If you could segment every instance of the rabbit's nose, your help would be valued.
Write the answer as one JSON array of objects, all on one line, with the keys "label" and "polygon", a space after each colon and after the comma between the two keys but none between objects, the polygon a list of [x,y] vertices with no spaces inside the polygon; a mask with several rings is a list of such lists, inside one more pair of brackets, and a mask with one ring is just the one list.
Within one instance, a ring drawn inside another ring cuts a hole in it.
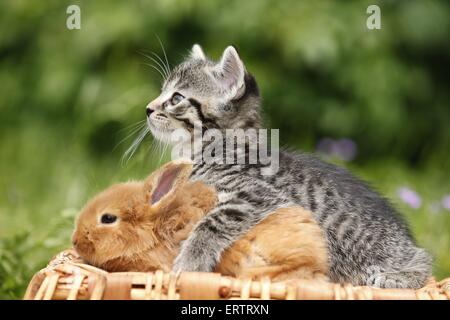
[{"label": "rabbit's nose", "polygon": [[76,246],[78,243],[78,238],[74,235],[72,238],[72,242],[73,246]]}]

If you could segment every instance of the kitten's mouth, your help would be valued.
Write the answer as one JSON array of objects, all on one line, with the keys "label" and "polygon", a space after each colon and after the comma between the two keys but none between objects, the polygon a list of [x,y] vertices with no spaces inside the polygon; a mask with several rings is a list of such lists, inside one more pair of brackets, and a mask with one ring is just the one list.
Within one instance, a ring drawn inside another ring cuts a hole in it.
[{"label": "kitten's mouth", "polygon": [[147,119],[147,123],[150,129],[156,129],[162,131],[169,129],[170,125],[170,120],[167,115],[164,114],[160,112],[155,112],[150,115]]},{"label": "kitten's mouth", "polygon": [[147,118],[147,124],[153,136],[158,140],[164,142],[170,142],[170,135],[172,131],[170,127],[170,121],[166,115],[160,117],[152,119],[152,117]]},{"label": "kitten's mouth", "polygon": [[154,112],[147,119],[147,124],[153,136],[158,140],[165,143],[171,143],[171,135],[175,130],[180,129],[185,129],[183,122],[173,118],[169,115],[167,115],[161,112],[155,113]]},{"label": "kitten's mouth", "polygon": [[164,124],[164,122],[168,122],[169,120],[168,116],[165,114],[161,112],[155,112],[151,114],[147,119],[149,123],[159,123]]}]

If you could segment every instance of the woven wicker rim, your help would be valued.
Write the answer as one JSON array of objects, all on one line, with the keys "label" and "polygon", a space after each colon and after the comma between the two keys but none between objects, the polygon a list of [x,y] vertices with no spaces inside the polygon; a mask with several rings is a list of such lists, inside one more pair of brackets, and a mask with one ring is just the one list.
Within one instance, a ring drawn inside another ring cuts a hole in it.
[{"label": "woven wicker rim", "polygon": [[35,274],[28,286],[24,299],[33,300],[108,300],[112,299],[131,300],[188,300],[245,299],[316,300],[450,300],[450,278],[437,282],[432,278],[425,287],[418,290],[406,289],[384,289],[362,286],[354,286],[347,284],[338,284],[317,280],[299,280],[288,282],[272,282],[268,277],[260,280],[241,279],[225,276],[215,273],[204,273],[186,272],[177,274],[160,271],[146,273],[138,272],[115,272],[111,273],[80,262],[74,250],[66,250],[55,257],[48,266]]}]

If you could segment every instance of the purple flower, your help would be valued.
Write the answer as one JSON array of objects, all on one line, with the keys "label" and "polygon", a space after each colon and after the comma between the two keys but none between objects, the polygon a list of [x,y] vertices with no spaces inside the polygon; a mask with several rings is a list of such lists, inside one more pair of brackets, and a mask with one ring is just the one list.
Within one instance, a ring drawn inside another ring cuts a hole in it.
[{"label": "purple flower", "polygon": [[328,156],[335,157],[345,161],[352,161],[356,157],[357,151],[357,146],[355,142],[350,139],[344,138],[345,139],[336,140],[329,138],[323,138],[319,140],[317,146],[317,150],[322,153]]},{"label": "purple flower", "polygon": [[444,208],[449,211],[450,211],[450,195],[447,195],[443,197],[441,203],[443,208]]},{"label": "purple flower", "polygon": [[409,188],[405,187],[402,187],[398,189],[398,195],[402,201],[411,207],[411,208],[416,209],[420,208],[421,204],[422,204],[422,200],[419,194],[418,194],[413,190]]},{"label": "purple flower", "polygon": [[357,147],[355,142],[349,139],[344,139],[338,140],[335,146],[335,154],[343,160],[346,161],[351,161],[356,157],[357,151]]}]

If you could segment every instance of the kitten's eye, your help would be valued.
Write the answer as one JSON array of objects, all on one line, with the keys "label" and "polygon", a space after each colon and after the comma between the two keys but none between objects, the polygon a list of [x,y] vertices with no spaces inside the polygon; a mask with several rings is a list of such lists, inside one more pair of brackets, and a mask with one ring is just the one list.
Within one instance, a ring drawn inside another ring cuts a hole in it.
[{"label": "kitten's eye", "polygon": [[109,213],[106,213],[101,216],[101,223],[104,224],[109,224],[113,223],[117,220],[117,216]]},{"label": "kitten's eye", "polygon": [[171,104],[174,105],[178,104],[180,102],[184,99],[184,96],[176,92],[177,93],[174,93],[171,99]]}]

